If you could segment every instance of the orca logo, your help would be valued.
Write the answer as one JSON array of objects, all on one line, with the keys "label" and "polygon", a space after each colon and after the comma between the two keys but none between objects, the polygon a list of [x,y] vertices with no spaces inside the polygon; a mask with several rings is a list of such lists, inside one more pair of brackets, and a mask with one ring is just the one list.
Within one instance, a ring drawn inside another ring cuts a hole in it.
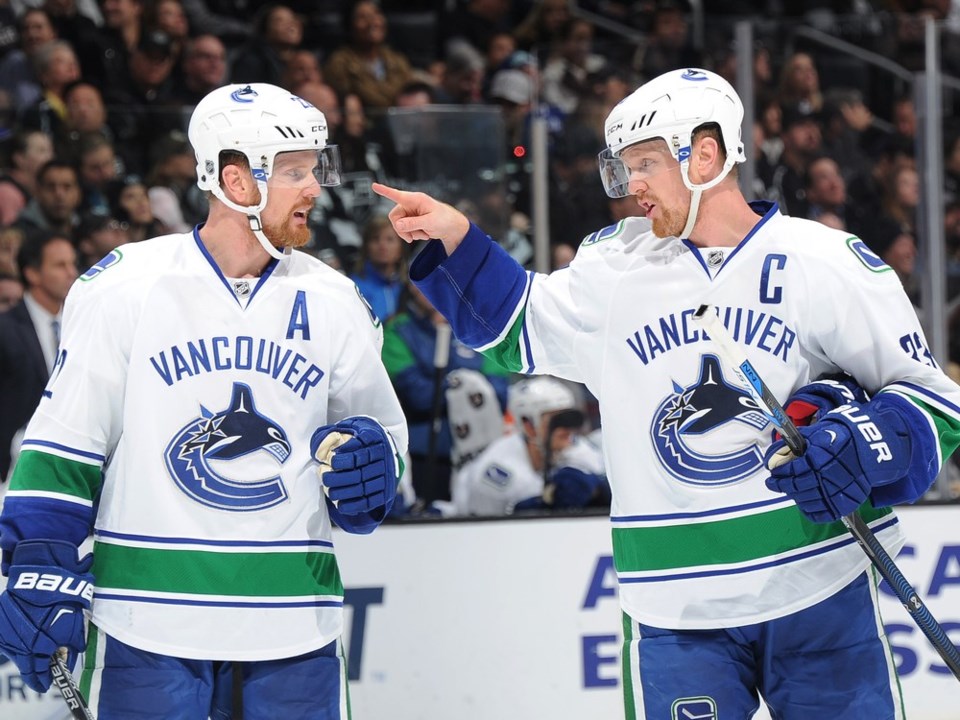
[{"label": "orca logo", "polygon": [[708,78],[705,72],[695,69],[686,69],[682,75],[681,79],[692,81],[706,81]]},{"label": "orca logo", "polygon": [[[702,356],[698,380],[686,387],[674,382],[673,392],[657,407],[651,427],[651,434],[658,458],[666,471],[682,483],[702,487],[716,487],[733,484],[749,477],[762,466],[762,452],[756,442],[744,447],[737,431],[740,423],[761,431],[769,422],[746,391],[725,382],[718,357],[709,354]],[[729,452],[723,452],[724,448],[737,447],[739,442],[740,448]]]},{"label": "orca logo", "polygon": [[239,474],[245,466],[257,466],[254,454],[262,451],[276,463],[283,464],[290,454],[291,446],[283,429],[257,411],[250,387],[242,383],[234,383],[229,408],[213,414],[201,405],[201,416],[192,420],[180,430],[167,446],[165,458],[167,468],[179,488],[195,501],[213,508],[238,512],[264,510],[287,499],[287,492],[280,477],[231,479],[216,470],[222,466],[234,470],[233,475]]},{"label": "orca logo", "polygon": [[254,98],[259,94],[248,85],[243,88],[237,90],[231,93],[231,99],[240,103],[252,103]]}]

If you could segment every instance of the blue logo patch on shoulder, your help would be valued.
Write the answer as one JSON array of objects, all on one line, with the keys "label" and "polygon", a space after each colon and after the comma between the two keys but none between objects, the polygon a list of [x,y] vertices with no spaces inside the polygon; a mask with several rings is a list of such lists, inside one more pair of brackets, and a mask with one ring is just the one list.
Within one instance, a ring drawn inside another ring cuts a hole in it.
[{"label": "blue logo patch on shoulder", "polygon": [[704,696],[705,697],[685,698],[681,698],[674,701],[672,707],[671,720],[717,720],[717,709],[716,702],[712,698]]},{"label": "blue logo patch on shoulder", "polygon": [[846,242],[849,249],[854,253],[864,266],[873,272],[877,273],[890,271],[893,270],[860,239],[852,235]]},{"label": "blue logo patch on shoulder", "polygon": [[109,253],[80,276],[80,281],[90,281],[97,277],[103,272],[119,263],[122,259],[123,255],[119,249],[115,249]]}]

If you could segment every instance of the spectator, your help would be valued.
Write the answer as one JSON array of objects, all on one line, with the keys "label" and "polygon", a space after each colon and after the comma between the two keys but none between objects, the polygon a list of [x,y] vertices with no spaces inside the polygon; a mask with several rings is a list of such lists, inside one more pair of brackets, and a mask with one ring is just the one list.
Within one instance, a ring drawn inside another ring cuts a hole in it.
[{"label": "spectator", "polygon": [[204,34],[186,41],[181,57],[180,80],[173,92],[173,99],[183,105],[194,106],[210,91],[225,84],[227,80],[227,55],[225,47],[219,38],[211,34]]},{"label": "spectator", "polygon": [[0,227],[0,272],[18,276],[19,270],[17,263],[17,255],[22,244],[24,235],[22,230],[13,226],[7,227]]},{"label": "spectator", "polygon": [[481,53],[486,53],[492,38],[499,33],[512,31],[511,4],[508,0],[466,0],[454,5],[452,11],[442,15],[438,28],[441,47],[452,39],[464,40]]},{"label": "spectator", "polygon": [[870,216],[877,216],[883,212],[882,199],[885,196],[890,179],[895,170],[905,166],[915,168],[913,143],[897,134],[887,135],[879,144],[878,150],[868,170],[853,177],[848,183],[848,194],[850,200]]},{"label": "spectator", "polygon": [[544,67],[542,75],[543,90],[542,95],[544,99],[568,115],[575,112],[582,99],[590,93],[589,77],[603,68],[606,62],[603,57],[593,52],[593,44],[594,30],[592,24],[582,19],[575,18],[568,21],[561,30],[560,43]]},{"label": "spectator", "polygon": [[17,107],[24,108],[33,105],[41,99],[42,90],[34,68],[36,51],[45,44],[58,38],[49,16],[44,10],[37,8],[30,8],[19,18],[20,48],[6,53],[0,62],[0,88],[8,91]]},{"label": "spectator", "polygon": [[201,222],[207,213],[208,203],[205,194],[196,186],[196,158],[184,133],[176,131],[159,139],[153,146],[151,156],[152,160],[151,171],[146,180],[151,209],[155,217],[173,232],[185,232]]},{"label": "spectator", "polygon": [[9,168],[0,177],[0,227],[12,224],[35,193],[37,172],[42,166],[53,158],[53,146],[49,135],[38,130],[25,130],[14,134],[10,147],[11,153]]},{"label": "spectator", "polygon": [[389,47],[386,42],[387,22],[377,3],[372,0],[354,0],[345,13],[347,44],[332,52],[324,67],[324,78],[342,98],[352,93],[359,96],[365,106],[371,108],[384,108],[392,106],[400,89],[412,79],[410,64],[405,56]]},{"label": "spectator", "polygon": [[886,217],[879,217],[874,220],[863,236],[867,246],[889,266],[895,271],[912,302],[917,306],[919,297],[919,288],[915,274],[917,251],[915,235],[908,229],[896,221]]},{"label": "spectator", "polygon": [[323,83],[323,78],[319,60],[315,52],[305,49],[301,49],[293,52],[284,69],[282,87],[291,90],[305,83]]},{"label": "spectator", "polygon": [[516,51],[516,42],[512,34],[505,32],[496,34],[491,40],[485,56],[486,64],[484,86],[486,93],[494,75],[502,69],[509,69],[508,62]]},{"label": "spectator", "polygon": [[75,233],[75,245],[78,255],[78,267],[81,274],[85,272],[97,262],[113,250],[129,241],[129,235],[125,226],[116,219],[108,215],[88,213],[83,215]]},{"label": "spectator", "polygon": [[150,144],[153,140],[173,130],[182,130],[183,122],[179,107],[174,98],[172,72],[176,61],[175,50],[170,37],[162,31],[153,31],[143,35],[135,49],[131,52],[129,62],[129,77],[122,83],[107,90],[106,98],[112,107],[112,123],[116,130],[118,143],[125,148],[126,169],[130,172],[144,174],[148,169]]},{"label": "spectator", "polygon": [[[216,36],[232,48],[249,37],[253,34],[253,26],[241,15],[233,15],[223,12],[214,12],[207,0],[183,0],[183,8],[187,15],[190,26],[197,36],[211,34]],[[226,9],[233,12],[233,6]]]},{"label": "spectator", "polygon": [[109,140],[114,140],[114,132],[107,122],[107,111],[100,90],[91,83],[81,80],[66,87],[63,94],[66,110],[66,114],[60,131],[55,140],[57,157],[75,163],[79,155],[79,146],[82,136],[97,134]]},{"label": "spectator", "polygon": [[833,88],[824,94],[824,125],[823,142],[825,150],[837,161],[845,180],[867,171],[882,137],[882,133],[874,127],[874,116],[866,105],[861,92],[851,88]]},{"label": "spectator", "polygon": [[687,18],[689,8],[684,0],[659,0],[656,4],[651,20],[651,25],[648,39],[635,56],[633,67],[641,71],[649,78],[678,67],[700,67],[703,63],[702,55],[692,46]]},{"label": "spectator", "polygon": [[508,407],[517,431],[493,441],[477,458],[467,463],[459,472],[453,486],[453,504],[460,515],[498,516],[524,510],[585,508],[590,505],[609,507],[610,495],[599,450],[580,437],[585,421],[585,416],[573,391],[560,380],[547,376],[522,380],[510,386],[508,393]]},{"label": "spectator", "polygon": [[907,95],[896,98],[893,103],[892,114],[894,129],[897,134],[912,141],[915,137],[917,124],[916,112],[912,97]]},{"label": "spectator", "polygon": [[96,34],[84,40],[77,48],[79,58],[84,71],[84,77],[105,90],[125,82],[128,76],[128,68],[131,51],[139,44],[142,31],[143,0],[102,0],[103,26],[97,30]]},{"label": "spectator", "polygon": [[919,194],[920,186],[919,175],[915,167],[903,166],[894,170],[887,185],[882,205],[884,214],[899,224],[902,229],[911,233],[916,233],[917,211],[920,199]]},{"label": "spectator", "polygon": [[37,231],[55,232],[69,238],[77,221],[77,212],[81,202],[81,193],[77,172],[73,166],[58,159],[51,159],[38,170],[35,195],[20,214],[15,224],[28,235]]},{"label": "spectator", "polygon": [[58,134],[63,127],[66,111],[63,95],[65,89],[80,78],[80,67],[72,47],[65,41],[55,40],[45,44],[36,50],[34,57],[36,72],[43,93],[38,101],[24,109],[21,114],[21,122],[24,126],[39,129],[52,135]]},{"label": "spectator", "polygon": [[[825,155],[814,158],[808,165],[805,180],[806,218],[820,220],[824,214],[833,214],[841,223],[843,228],[856,234],[863,232],[866,216],[861,209],[847,202],[846,184],[837,162],[831,157]],[[831,225],[832,219],[823,224]]]},{"label": "spectator", "polygon": [[[438,325],[446,323],[421,292],[408,282],[400,302],[400,310],[388,321],[384,330],[383,360],[400,400],[409,425],[412,481],[417,497],[426,501],[450,499],[451,433],[444,396],[441,387],[440,408],[440,428],[435,440],[435,473],[431,476],[428,472],[430,441],[434,400],[434,359]],[[485,356],[471,350],[451,336],[448,363],[445,374],[462,367],[482,372],[495,388],[501,411],[507,405],[507,373]]]},{"label": "spectator", "polygon": [[401,292],[406,282],[406,245],[394,230],[389,220],[384,216],[375,216],[368,221],[363,230],[361,247],[355,272],[350,276],[379,319],[384,322],[397,312]]},{"label": "spectator", "polygon": [[140,177],[135,175],[128,175],[120,179],[112,181],[105,189],[112,215],[125,225],[128,234],[129,242],[139,242],[148,238],[165,235],[170,232],[166,226],[154,217],[146,187]]},{"label": "spectator", "polygon": [[61,312],[64,300],[71,285],[77,276],[75,251],[68,238],[56,232],[26,237],[20,248],[17,259],[25,292],[22,301],[0,317],[0,396],[4,401],[4,412],[0,413],[0,478],[6,478],[10,468],[12,439],[27,422],[38,404],[57,357]]},{"label": "spectator", "polygon": [[79,209],[81,213],[87,211],[105,215],[110,213],[109,204],[105,193],[107,187],[118,175],[118,162],[112,143],[107,139],[98,133],[82,135],[78,144],[79,148],[77,163],[78,173],[82,194],[82,201]]},{"label": "spectator", "polygon": [[265,82],[278,85],[282,82],[287,63],[301,44],[303,36],[303,22],[288,6],[268,4],[259,9],[254,20],[254,34],[252,39],[241,49],[231,67],[230,76],[232,82],[243,83]]},{"label": "spectator", "polygon": [[792,106],[804,105],[813,111],[820,112],[823,108],[823,98],[820,88],[819,76],[813,58],[805,52],[797,52],[789,57],[782,70],[779,87],[779,98],[781,105]]},{"label": "spectator", "polygon": [[782,108],[782,132],[783,150],[777,162],[773,166],[768,165],[761,159],[759,166],[760,174],[766,188],[767,199],[778,201],[783,213],[802,218],[806,211],[804,181],[807,165],[822,149],[822,137],[818,116],[807,104],[801,104],[796,106],[787,106]]},{"label": "spectator", "polygon": [[553,48],[559,42],[561,31],[571,16],[572,0],[539,0],[532,7],[513,32],[519,48],[529,51],[537,55],[543,64]]},{"label": "spectator", "polygon": [[329,85],[319,82],[308,82],[295,86],[293,90],[294,94],[309,102],[323,113],[327,121],[329,135],[333,136],[342,123],[342,114],[339,100],[335,91]]},{"label": "spectator", "polygon": [[95,2],[80,0],[84,7],[80,8],[75,0],[45,0],[42,7],[47,13],[55,29],[56,37],[68,42],[77,50],[96,37],[98,23],[103,23],[103,18]]},{"label": "spectator", "polygon": [[22,283],[16,275],[0,270],[0,316],[7,311],[22,301],[24,288]]},{"label": "spectator", "polygon": [[481,102],[481,97],[485,62],[483,56],[467,42],[455,40],[448,44],[443,68],[442,79],[435,93],[435,102],[439,104],[472,104]]},{"label": "spectator", "polygon": [[146,6],[142,21],[145,32],[151,32],[157,30],[164,32],[171,38],[171,43],[174,49],[174,55],[179,58],[182,54],[183,47],[191,34],[188,20],[180,0],[157,0]]},{"label": "spectator", "polygon": [[420,81],[413,81],[401,88],[398,94],[395,102],[395,106],[401,108],[425,107],[434,103],[434,88],[427,83]]}]

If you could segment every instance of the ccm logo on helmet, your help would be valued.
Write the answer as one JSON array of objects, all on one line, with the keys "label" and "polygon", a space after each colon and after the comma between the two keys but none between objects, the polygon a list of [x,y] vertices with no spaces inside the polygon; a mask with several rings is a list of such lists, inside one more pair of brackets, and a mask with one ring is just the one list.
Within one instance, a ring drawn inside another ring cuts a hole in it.
[{"label": "ccm logo on helmet", "polygon": [[42,591],[55,592],[81,597],[88,600],[92,600],[93,594],[93,587],[88,581],[81,581],[77,582],[76,578],[47,573],[41,574],[33,572],[23,572],[17,579],[13,589],[30,590],[34,589]]},{"label": "ccm logo on helmet", "polygon": [[832,412],[840,414],[854,423],[862,436],[868,442],[870,447],[876,454],[877,463],[892,460],[892,453],[887,443],[883,440],[883,436],[876,424],[870,420],[869,416],[865,414],[858,414],[858,408],[851,405],[843,405]]}]

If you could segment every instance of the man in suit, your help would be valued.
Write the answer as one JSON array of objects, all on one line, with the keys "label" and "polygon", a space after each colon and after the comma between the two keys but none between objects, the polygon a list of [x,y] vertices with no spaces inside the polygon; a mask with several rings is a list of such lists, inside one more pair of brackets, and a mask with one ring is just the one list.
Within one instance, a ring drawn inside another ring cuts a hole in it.
[{"label": "man in suit", "polygon": [[62,234],[50,233],[27,236],[17,255],[20,276],[25,289],[23,300],[9,310],[0,314],[0,482],[7,477],[11,466],[11,445],[14,437],[30,418],[37,406],[56,359],[61,309],[69,288],[77,277],[76,253],[70,240]]}]

